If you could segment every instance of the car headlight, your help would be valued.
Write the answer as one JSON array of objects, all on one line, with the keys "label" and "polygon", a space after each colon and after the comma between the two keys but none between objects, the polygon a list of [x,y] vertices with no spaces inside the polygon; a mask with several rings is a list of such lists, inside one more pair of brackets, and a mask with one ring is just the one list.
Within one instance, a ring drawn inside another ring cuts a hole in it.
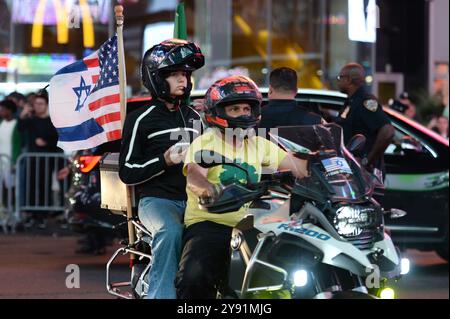
[{"label": "car headlight", "polygon": [[339,208],[338,208],[333,219],[333,223],[336,230],[340,235],[345,236],[357,236],[361,234],[363,230],[373,225],[373,217],[374,209],[370,208],[363,207],[357,206],[344,206]]}]

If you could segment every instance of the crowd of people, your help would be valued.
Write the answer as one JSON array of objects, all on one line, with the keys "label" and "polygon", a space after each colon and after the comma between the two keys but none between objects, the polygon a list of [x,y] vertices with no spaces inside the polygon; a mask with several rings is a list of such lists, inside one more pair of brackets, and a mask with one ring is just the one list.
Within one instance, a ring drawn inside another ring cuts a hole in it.
[{"label": "crowd of people", "polygon": [[[448,127],[449,123],[448,115],[445,114],[445,108],[443,104],[441,109],[430,114],[424,117],[419,114],[416,104],[414,104],[411,98],[407,92],[403,92],[397,99],[390,99],[388,103],[389,107],[401,113],[407,117],[426,126],[428,128],[432,130],[444,138],[448,139],[449,137]],[[448,111],[448,105],[447,107],[447,113]]]},{"label": "crowd of people", "polygon": [[[17,160],[20,154],[27,153],[57,153],[62,152],[57,146],[58,137],[57,132],[50,119],[48,105],[48,94],[44,89],[36,93],[31,93],[25,96],[17,92],[13,92],[0,102],[0,133],[1,177],[2,201],[3,205],[0,209],[5,211],[15,199],[15,192],[20,191],[21,204],[35,207],[51,205],[53,198],[47,194],[52,194],[52,184],[55,165],[54,161],[46,164],[44,160],[31,159],[27,164],[23,163],[17,168]],[[48,212],[41,210],[27,212],[24,227],[46,228]],[[20,190],[16,189],[16,174],[19,174]],[[30,201],[25,202],[26,196]],[[26,187],[26,182],[31,187]]]}]

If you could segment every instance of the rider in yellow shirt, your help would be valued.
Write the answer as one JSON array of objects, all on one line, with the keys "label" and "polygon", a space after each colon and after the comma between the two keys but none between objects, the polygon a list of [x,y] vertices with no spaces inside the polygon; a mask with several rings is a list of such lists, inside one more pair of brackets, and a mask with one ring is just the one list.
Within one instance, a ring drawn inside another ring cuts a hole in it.
[{"label": "rider in yellow shirt", "polygon": [[[232,228],[244,217],[248,204],[233,212],[221,214],[213,214],[199,208],[199,199],[203,197],[214,199],[220,191],[221,187],[237,182],[246,183],[248,175],[251,182],[258,182],[264,171],[289,170],[299,179],[307,175],[307,162],[296,158],[284,151],[275,144],[254,134],[254,129],[259,122],[262,97],[256,84],[249,78],[242,76],[231,76],[218,81],[211,86],[205,95],[205,120],[209,127],[204,134],[196,138],[187,150],[183,172],[187,177],[187,190],[188,200],[184,220],[187,227],[184,236],[184,247],[176,280],[177,298],[184,299],[215,298],[218,288],[222,287],[227,281],[230,253],[229,246]],[[243,170],[233,166],[224,164],[207,168],[201,167],[196,161],[198,152],[207,150],[216,152],[246,169],[247,175]]]}]

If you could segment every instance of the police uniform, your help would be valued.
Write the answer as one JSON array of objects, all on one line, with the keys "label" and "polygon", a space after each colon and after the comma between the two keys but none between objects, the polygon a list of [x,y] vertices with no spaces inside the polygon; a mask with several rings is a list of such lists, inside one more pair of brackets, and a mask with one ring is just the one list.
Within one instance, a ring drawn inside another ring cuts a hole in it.
[{"label": "police uniform", "polygon": [[[385,113],[375,97],[365,91],[364,87],[360,87],[347,101],[346,106],[337,120],[336,123],[342,126],[344,131],[344,139],[346,144],[355,134],[363,134],[366,138],[366,142],[362,151],[356,155],[362,158],[366,158],[374,146],[379,129],[386,125],[391,123],[388,117]],[[375,167],[382,169],[383,167],[383,158],[379,158],[374,164]]]},{"label": "police uniform", "polygon": [[322,118],[318,115],[309,111],[305,108],[299,105],[295,99],[290,100],[270,100],[267,106],[263,107],[261,113],[261,120],[258,127],[268,129],[283,126],[293,126],[312,125],[321,124]]}]

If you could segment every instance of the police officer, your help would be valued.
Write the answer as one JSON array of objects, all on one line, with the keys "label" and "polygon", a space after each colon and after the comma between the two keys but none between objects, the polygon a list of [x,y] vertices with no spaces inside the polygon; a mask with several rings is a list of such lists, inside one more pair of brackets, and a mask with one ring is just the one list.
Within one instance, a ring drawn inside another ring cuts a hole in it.
[{"label": "police officer", "polygon": [[359,64],[355,63],[351,63],[344,66],[337,77],[338,85],[340,91],[348,95],[347,105],[341,113],[336,122],[342,126],[344,131],[344,137],[346,144],[355,134],[363,134],[366,138],[366,142],[364,147],[360,154],[356,154],[361,158],[361,164],[371,171],[376,168],[384,172],[384,164],[383,155],[386,148],[392,140],[395,130],[390,121],[375,97],[365,91],[365,73],[364,68]]},{"label": "police officer", "polygon": [[270,75],[269,93],[268,91],[269,103],[262,109],[261,120],[259,127],[268,129],[283,126],[309,125],[322,124],[322,119],[320,116],[309,111],[303,107],[299,106],[295,98],[297,91],[297,74],[295,70],[286,67],[282,67],[273,70]]}]

